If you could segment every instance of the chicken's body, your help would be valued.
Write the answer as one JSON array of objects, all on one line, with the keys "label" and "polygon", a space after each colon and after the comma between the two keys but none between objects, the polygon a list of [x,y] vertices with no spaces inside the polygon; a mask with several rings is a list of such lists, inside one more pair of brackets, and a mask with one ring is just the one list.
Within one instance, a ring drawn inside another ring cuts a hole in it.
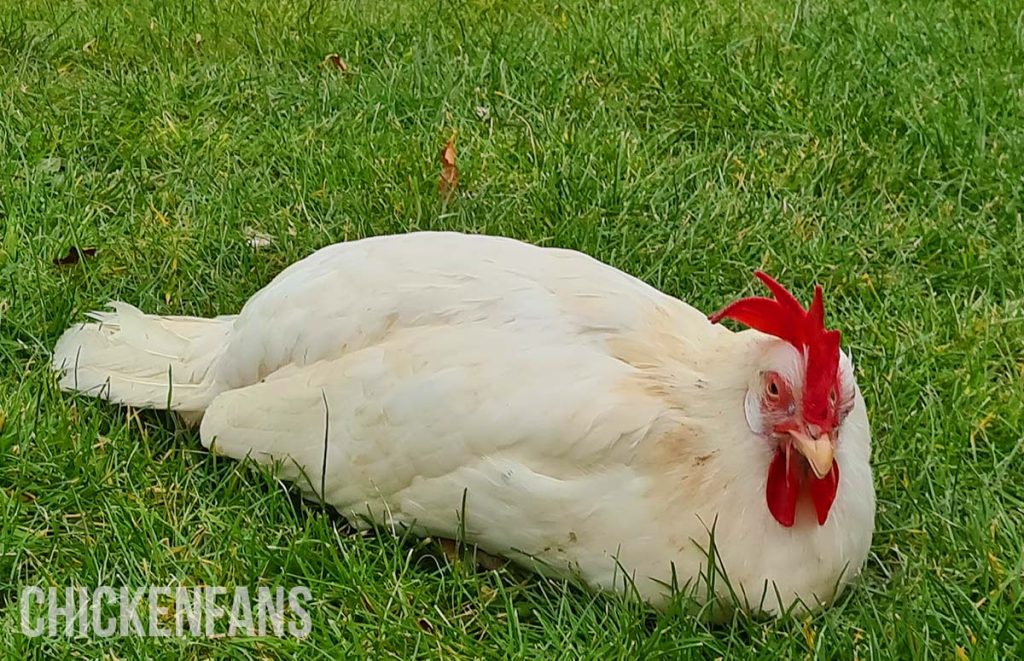
[{"label": "chicken's body", "polygon": [[276,464],[281,477],[300,486],[307,496],[330,503],[358,526],[365,520],[466,541],[553,575],[576,574],[594,588],[620,591],[630,584],[651,603],[663,603],[671,585],[704,584],[712,529],[720,575],[714,582],[719,597],[733,592],[752,609],[775,613],[799,600],[809,609],[828,602],[859,570],[869,549],[874,513],[867,416],[858,390],[854,409],[842,424],[835,456],[843,471],[828,522],[819,526],[808,504],[801,504],[794,526],[781,526],[766,510],[764,469],[772,455],[743,417],[751,366],[775,339],[754,330],[735,333],[709,322],[706,315],[622,272],[576,252],[541,248],[507,239],[444,233],[415,233],[332,245],[289,267],[249,301],[238,316],[206,320],[146,316],[125,304],[94,316],[102,323],[71,327],[55,348],[54,367],[64,370],[62,386],[135,406],[168,407],[201,418],[202,443],[230,457]]}]

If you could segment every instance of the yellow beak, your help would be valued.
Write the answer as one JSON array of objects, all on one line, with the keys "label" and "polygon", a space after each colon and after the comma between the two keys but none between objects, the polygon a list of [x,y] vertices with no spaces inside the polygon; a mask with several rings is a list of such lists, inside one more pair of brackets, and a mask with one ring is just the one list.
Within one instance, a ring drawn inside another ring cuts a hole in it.
[{"label": "yellow beak", "polygon": [[831,440],[827,434],[815,439],[801,431],[789,431],[794,441],[794,448],[807,459],[816,477],[821,480],[830,473],[834,460],[834,448]]}]

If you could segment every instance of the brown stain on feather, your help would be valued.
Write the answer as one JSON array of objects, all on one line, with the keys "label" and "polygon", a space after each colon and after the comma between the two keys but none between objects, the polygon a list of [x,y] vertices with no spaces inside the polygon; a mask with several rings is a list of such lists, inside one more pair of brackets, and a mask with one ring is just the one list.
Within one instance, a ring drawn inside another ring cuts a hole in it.
[{"label": "brown stain on feather", "polygon": [[608,353],[636,370],[622,383],[623,395],[629,401],[655,400],[661,412],[655,419],[636,459],[637,465],[643,467],[649,478],[648,501],[656,505],[662,516],[674,516],[673,512],[692,510],[699,504],[718,499],[721,483],[721,450],[715,446],[718,422],[710,407],[720,405],[715,381],[702,371],[708,354],[723,336],[715,330],[703,337],[689,338],[685,335],[695,329],[689,312],[653,305],[641,330],[610,336],[607,340]]}]

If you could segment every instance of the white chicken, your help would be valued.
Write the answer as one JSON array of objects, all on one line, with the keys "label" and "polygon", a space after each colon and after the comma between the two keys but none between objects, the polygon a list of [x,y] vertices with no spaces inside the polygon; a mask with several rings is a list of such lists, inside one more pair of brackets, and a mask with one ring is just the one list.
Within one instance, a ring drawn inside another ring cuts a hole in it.
[{"label": "white chicken", "polygon": [[[860,570],[869,551],[875,513],[868,418],[849,358],[839,349],[839,333],[824,330],[821,289],[807,311],[769,276],[758,274],[775,298],[743,298],[710,317],[630,276],[578,252],[538,247],[504,238],[444,233],[411,233],[331,245],[289,267],[249,300],[238,315],[208,319],[146,315],[123,302],[89,316],[96,322],[73,326],[58,340],[52,361],[62,387],[135,407],[168,408],[199,422],[202,444],[217,453],[267,464],[311,498],[331,504],[357,526],[375,523],[464,541],[552,576],[576,576],[594,589],[634,592],[659,607],[676,587],[695,586],[699,597],[768,614],[828,605]],[[706,581],[712,532],[718,578]],[[731,318],[752,328],[734,333],[715,322]]]}]

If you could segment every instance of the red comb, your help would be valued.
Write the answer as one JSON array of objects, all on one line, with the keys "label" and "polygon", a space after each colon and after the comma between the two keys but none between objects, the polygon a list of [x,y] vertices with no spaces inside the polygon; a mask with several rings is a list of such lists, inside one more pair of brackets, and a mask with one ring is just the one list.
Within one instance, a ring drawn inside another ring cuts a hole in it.
[{"label": "red comb", "polygon": [[767,286],[775,298],[753,297],[739,299],[708,318],[714,324],[727,317],[749,327],[779,338],[791,344],[806,356],[806,380],[803,399],[805,421],[831,429],[836,423],[835,404],[830,395],[837,388],[840,338],[839,330],[827,330],[824,325],[824,308],[821,286],[816,286],[813,300],[809,308],[805,309],[794,296],[775,280],[763,272],[756,271],[754,275]]}]

